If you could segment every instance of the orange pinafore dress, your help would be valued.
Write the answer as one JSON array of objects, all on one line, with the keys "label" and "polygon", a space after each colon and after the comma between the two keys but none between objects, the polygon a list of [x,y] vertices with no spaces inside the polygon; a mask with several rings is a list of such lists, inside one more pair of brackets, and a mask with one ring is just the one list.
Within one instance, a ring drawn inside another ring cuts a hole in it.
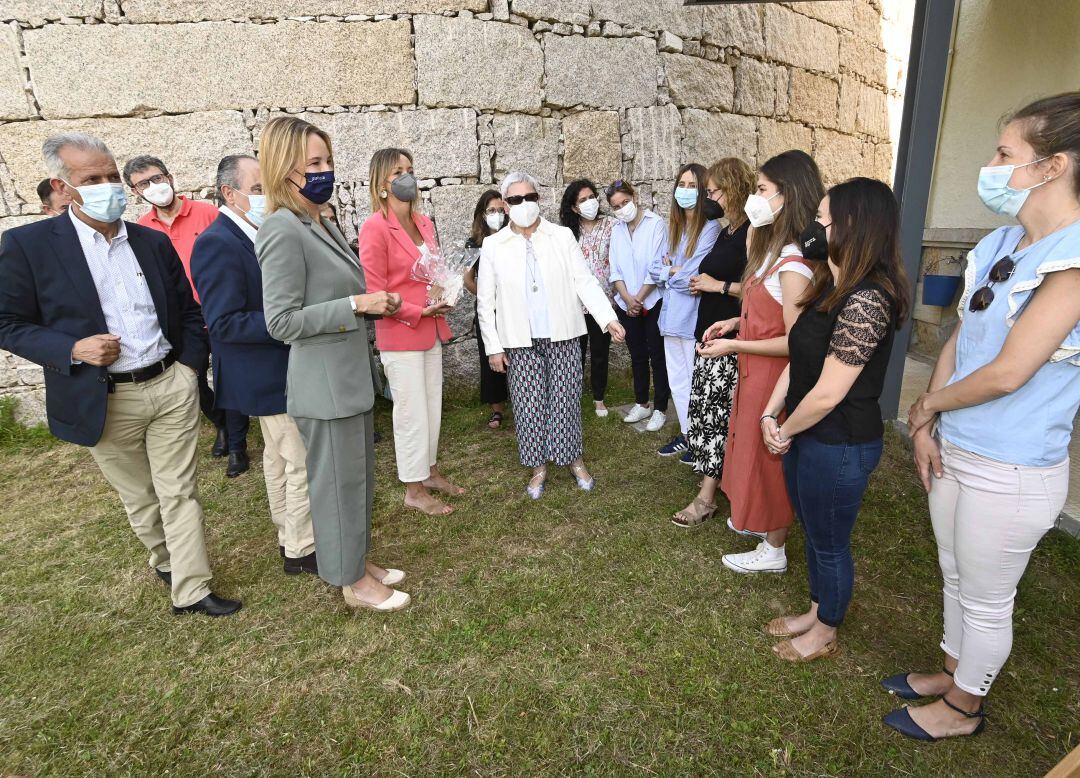
[{"label": "orange pinafore dress", "polygon": [[[789,527],[793,520],[793,510],[787,491],[782,468],[782,457],[769,452],[763,443],[760,420],[777,381],[788,363],[788,358],[746,354],[739,352],[738,357],[738,380],[733,399],[721,486],[731,505],[732,522],[736,529],[763,533]],[[788,263],[804,261],[798,254],[781,258],[760,277],[751,280],[743,294],[740,328],[737,339],[749,341],[770,339],[786,335],[782,305],[774,299],[765,286],[765,281]]]}]

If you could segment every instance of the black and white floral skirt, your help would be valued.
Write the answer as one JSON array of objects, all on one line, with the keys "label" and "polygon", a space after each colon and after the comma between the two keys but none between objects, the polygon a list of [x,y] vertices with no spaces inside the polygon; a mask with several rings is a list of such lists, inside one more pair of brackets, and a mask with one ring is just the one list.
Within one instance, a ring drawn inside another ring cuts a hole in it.
[{"label": "black and white floral skirt", "polygon": [[727,354],[719,357],[703,357],[698,355],[695,360],[689,405],[687,440],[690,453],[694,459],[696,472],[718,479],[722,476],[732,398],[738,376],[738,359],[736,354]]}]

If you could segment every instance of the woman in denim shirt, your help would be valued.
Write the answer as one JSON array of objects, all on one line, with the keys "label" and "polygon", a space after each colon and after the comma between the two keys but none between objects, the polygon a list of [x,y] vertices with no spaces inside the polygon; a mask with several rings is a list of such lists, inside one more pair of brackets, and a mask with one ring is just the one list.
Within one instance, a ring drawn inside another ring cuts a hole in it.
[{"label": "woman in denim shirt", "polygon": [[885,679],[883,687],[903,698],[941,697],[931,704],[889,712],[884,723],[920,741],[979,733],[984,725],[983,701],[1011,651],[1014,593],[1037,543],[1054,525],[1067,497],[1070,431],[1080,400],[1080,91],[1037,100],[1014,115],[1002,131],[994,158],[979,176],[978,191],[985,204],[996,213],[1018,218],[1020,225],[1000,228],[983,239],[968,256],[965,291],[959,307],[962,321],[943,348],[926,393],[912,407],[908,416],[920,475],[927,492],[944,582],[944,671],[936,674],[908,673]]}]

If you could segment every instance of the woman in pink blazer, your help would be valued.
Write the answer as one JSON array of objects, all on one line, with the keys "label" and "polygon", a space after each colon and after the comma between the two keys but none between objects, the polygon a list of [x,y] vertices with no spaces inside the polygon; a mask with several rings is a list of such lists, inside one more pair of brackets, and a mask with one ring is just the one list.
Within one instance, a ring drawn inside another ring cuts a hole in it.
[{"label": "woman in pink blazer", "polygon": [[446,304],[427,305],[427,285],[414,279],[411,272],[420,255],[437,247],[432,221],[413,209],[419,195],[410,152],[390,147],[374,153],[370,167],[370,194],[372,215],[363,223],[359,235],[359,252],[369,292],[384,291],[400,294],[402,302],[399,310],[375,323],[377,345],[392,394],[395,447],[399,479],[406,484],[405,505],[431,515],[448,515],[453,509],[432,494],[432,490],[458,496],[466,491],[448,481],[437,468],[437,454],[440,431],[443,375],[442,346],[452,335],[444,316],[451,310]]}]

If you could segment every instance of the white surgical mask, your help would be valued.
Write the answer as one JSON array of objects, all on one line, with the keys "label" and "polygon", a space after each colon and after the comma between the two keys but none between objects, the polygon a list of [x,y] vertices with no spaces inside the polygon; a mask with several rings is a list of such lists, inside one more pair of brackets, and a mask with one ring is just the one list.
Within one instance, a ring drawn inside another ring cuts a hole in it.
[{"label": "white surgical mask", "polygon": [[595,219],[599,210],[599,200],[595,196],[578,204],[578,209],[582,218],[591,221]]},{"label": "white surgical mask", "polygon": [[621,207],[613,212],[615,218],[624,223],[630,223],[637,217],[637,207],[634,201],[630,200]]},{"label": "white surgical mask", "polygon": [[502,229],[504,225],[505,215],[502,211],[498,211],[485,215],[485,222],[489,229],[496,232]]},{"label": "white surgical mask", "polygon": [[777,192],[768,198],[758,194],[751,194],[747,199],[744,210],[753,228],[759,228],[773,223],[776,215],[782,209],[782,205],[773,212],[769,202],[781,193]]},{"label": "white surgical mask", "polygon": [[264,195],[254,194],[247,194],[249,205],[249,209],[243,214],[256,228],[261,227],[265,218],[265,205],[266,199]]},{"label": "white surgical mask", "polygon": [[1013,165],[989,166],[981,168],[978,180],[978,194],[986,206],[994,213],[1009,216],[1015,218],[1026,201],[1030,191],[1049,182],[1043,181],[1025,189],[1016,189],[1008,185],[1015,169],[1035,164],[1047,159],[1044,157],[1028,163]]},{"label": "white surgical mask", "polygon": [[151,184],[142,192],[142,196],[149,202],[154,205],[160,207],[165,207],[171,204],[175,198],[175,193],[172,186],[167,182],[160,182],[162,183]]},{"label": "white surgical mask", "polygon": [[519,227],[523,229],[530,227],[536,222],[540,211],[538,203],[529,201],[525,201],[517,205],[511,207],[509,213],[510,219]]},{"label": "white surgical mask", "polygon": [[67,183],[80,194],[83,202],[79,205],[79,209],[92,219],[105,223],[112,223],[121,217],[127,205],[127,198],[122,183],[105,183],[75,187]]}]

